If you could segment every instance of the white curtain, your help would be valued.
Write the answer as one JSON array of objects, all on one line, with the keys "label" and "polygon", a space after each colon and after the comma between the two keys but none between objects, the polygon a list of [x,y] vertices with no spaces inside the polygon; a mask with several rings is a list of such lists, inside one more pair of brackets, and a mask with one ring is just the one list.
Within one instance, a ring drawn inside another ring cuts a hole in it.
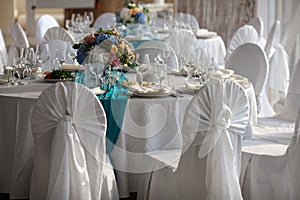
[{"label": "white curtain", "polygon": [[175,0],[177,13],[182,12],[193,14],[197,19],[201,28],[206,28],[210,30],[215,31],[222,36],[225,43],[228,44],[235,31],[241,26],[248,22],[255,14],[255,0]]},{"label": "white curtain", "polygon": [[281,16],[282,26],[281,28],[282,32],[282,43],[288,54],[290,59],[290,73],[292,73],[293,66],[296,64],[298,59],[300,59],[300,28],[299,24],[300,14],[300,1],[298,0],[282,0]]}]

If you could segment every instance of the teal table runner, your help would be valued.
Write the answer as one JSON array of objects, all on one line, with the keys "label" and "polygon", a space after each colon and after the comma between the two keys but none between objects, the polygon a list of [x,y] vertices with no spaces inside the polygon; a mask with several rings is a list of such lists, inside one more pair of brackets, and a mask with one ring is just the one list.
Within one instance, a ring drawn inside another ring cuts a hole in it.
[{"label": "teal table runner", "polygon": [[[120,83],[124,80],[126,80],[126,78],[123,73],[119,80],[106,94],[102,95],[97,95],[105,111],[107,120],[106,144],[106,150],[108,154],[110,153],[117,141],[121,130],[122,125],[126,107],[127,103],[127,97],[126,95],[128,91],[129,90],[123,87],[118,83]],[[78,72],[78,73],[75,81],[84,84],[84,71],[83,71]]]}]

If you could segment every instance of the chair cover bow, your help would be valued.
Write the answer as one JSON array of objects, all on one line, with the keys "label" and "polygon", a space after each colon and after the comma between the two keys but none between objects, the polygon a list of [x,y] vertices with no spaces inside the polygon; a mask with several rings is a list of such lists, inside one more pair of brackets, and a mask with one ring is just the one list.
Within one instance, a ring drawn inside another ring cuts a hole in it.
[{"label": "chair cover bow", "polygon": [[[208,199],[242,199],[238,178],[239,170],[236,161],[241,159],[238,156],[240,152],[232,147],[237,146],[234,142],[239,140],[238,138],[245,133],[249,115],[249,103],[244,91],[239,85],[231,80],[212,80],[207,85],[203,87],[191,102],[188,109],[193,112],[188,112],[185,117],[185,123],[183,135],[183,140],[184,144],[183,151],[187,150],[192,143],[193,146],[201,145],[198,155],[200,159],[206,157],[206,186],[208,193]],[[196,137],[202,133],[204,137]]]},{"label": "chair cover bow", "polygon": [[100,199],[104,192],[102,186],[104,174],[104,169],[107,163],[106,159],[105,146],[106,120],[105,113],[100,103],[92,93],[83,85],[75,83],[59,83],[49,88],[42,93],[32,115],[32,127],[33,135],[38,142],[41,148],[51,143],[50,155],[41,154],[40,157],[35,158],[40,164],[46,161],[51,165],[39,170],[49,174],[45,179],[49,182],[46,184],[33,185],[33,187],[39,188],[42,192],[46,186],[48,199]]}]

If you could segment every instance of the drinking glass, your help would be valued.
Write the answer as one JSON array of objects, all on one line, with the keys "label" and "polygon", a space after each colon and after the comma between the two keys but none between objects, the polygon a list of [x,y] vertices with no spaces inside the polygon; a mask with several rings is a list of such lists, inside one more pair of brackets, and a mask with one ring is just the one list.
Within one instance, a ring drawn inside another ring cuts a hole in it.
[{"label": "drinking glass", "polygon": [[159,81],[159,86],[161,89],[163,78],[164,80],[167,75],[166,64],[156,64],[154,71],[155,69],[155,76]]},{"label": "drinking glass", "polygon": [[36,48],[36,56],[37,62],[41,63],[41,67],[44,71],[45,66],[45,62],[47,62],[50,58],[50,49],[48,44],[39,45],[39,43]]},{"label": "drinking glass", "polygon": [[54,65],[54,69],[60,69],[62,65],[65,61],[66,57],[66,49],[62,48],[63,49],[56,49],[55,54]]},{"label": "drinking glass", "polygon": [[76,50],[72,47],[71,43],[68,42],[67,50],[68,54],[67,52],[68,59],[69,58],[72,60],[73,68],[75,68],[75,65],[76,61],[75,60],[77,55]]},{"label": "drinking glass", "polygon": [[27,80],[29,80],[32,72],[32,68],[33,66],[36,62],[36,58],[34,50],[32,47],[29,47],[25,49],[25,53],[24,58],[25,69],[23,71],[23,79],[25,76]]},{"label": "drinking glass", "polygon": [[85,22],[88,26],[89,28],[90,26],[93,22],[94,21],[94,17],[93,12],[84,12],[84,20]]}]

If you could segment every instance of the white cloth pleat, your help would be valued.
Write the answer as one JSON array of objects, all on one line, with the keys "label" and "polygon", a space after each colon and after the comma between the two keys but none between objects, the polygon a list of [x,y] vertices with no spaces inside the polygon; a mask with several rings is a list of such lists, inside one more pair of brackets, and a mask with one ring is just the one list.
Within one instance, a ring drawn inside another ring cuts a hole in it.
[{"label": "white cloth pleat", "polygon": [[237,84],[230,80],[210,80],[212,81],[203,87],[190,103],[185,114],[183,129],[183,147],[181,156],[178,167],[174,173],[171,168],[167,167],[152,173],[146,181],[146,187],[148,191],[146,193],[146,199],[242,199],[238,177],[240,172],[241,140],[241,136],[245,134],[249,113],[249,103],[243,89]]},{"label": "white cloth pleat", "polygon": [[75,83],[59,83],[47,89],[42,93],[32,114],[32,125],[34,140],[34,164],[31,183],[30,199],[100,199],[105,196],[108,199],[118,199],[118,194],[116,185],[110,162],[106,155],[105,141],[106,125],[106,119],[104,111],[99,101],[92,92],[82,85]]}]

